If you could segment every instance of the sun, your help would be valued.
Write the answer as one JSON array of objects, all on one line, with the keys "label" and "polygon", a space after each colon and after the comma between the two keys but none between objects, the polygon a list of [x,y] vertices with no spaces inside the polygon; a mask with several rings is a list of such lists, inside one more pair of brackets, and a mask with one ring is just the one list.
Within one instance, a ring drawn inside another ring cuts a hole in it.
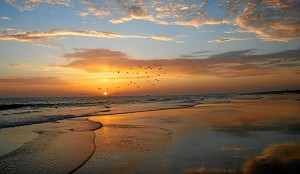
[{"label": "sun", "polygon": [[103,93],[104,97],[105,96],[109,94],[106,92]]}]

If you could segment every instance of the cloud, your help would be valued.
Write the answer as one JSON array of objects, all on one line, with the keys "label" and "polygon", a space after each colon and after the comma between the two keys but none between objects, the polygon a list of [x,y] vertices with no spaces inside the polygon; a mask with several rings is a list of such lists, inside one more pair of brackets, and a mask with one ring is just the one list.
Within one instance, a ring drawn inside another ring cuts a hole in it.
[{"label": "cloud", "polygon": [[235,41],[240,41],[252,39],[253,38],[220,38],[222,39],[211,40],[207,42],[216,43],[221,43]]},{"label": "cloud", "polygon": [[148,9],[144,8],[141,6],[134,5],[129,7],[128,8],[126,11],[126,15],[122,16],[122,17],[110,20],[111,23],[121,23],[133,20],[134,19],[143,20],[147,20],[158,24],[165,25],[169,25],[169,23],[155,18],[149,11]]},{"label": "cloud", "polygon": [[[78,15],[83,17],[89,15],[101,18],[106,17],[111,23],[118,24],[135,20],[140,20],[149,21],[161,25],[168,25],[191,26],[198,28],[202,26],[208,25],[231,24],[240,27],[235,31],[227,31],[227,33],[238,32],[248,32],[253,33],[262,39],[268,41],[282,41],[286,42],[300,38],[300,24],[298,16],[300,15],[299,2],[295,0],[275,0],[277,1],[263,0],[259,1],[253,0],[226,0],[215,3],[207,0],[197,1],[179,1],[175,0],[163,1],[142,1],[138,0],[134,1],[122,0],[103,1],[85,0],[81,0]],[[24,1],[18,0],[5,0],[3,1],[14,6],[21,10],[31,10],[42,4],[53,4],[67,6],[74,5],[71,3],[79,3],[68,0],[28,0]],[[220,12],[216,13],[217,7]]]},{"label": "cloud", "polygon": [[18,68],[24,66],[24,64],[15,64],[11,63],[13,64],[7,64],[7,66],[15,68]]},{"label": "cloud", "polygon": [[263,0],[258,2],[251,2],[245,5],[243,13],[237,15],[236,22],[239,26],[247,30],[256,34],[264,40],[273,41],[283,41],[285,42],[290,40],[299,39],[300,37],[300,23],[299,19],[300,11],[300,7],[298,2],[293,0],[289,1],[284,1],[282,0],[276,1]]},{"label": "cloud", "polygon": [[164,25],[175,25],[190,26],[199,27],[203,25],[212,25],[228,23],[231,21],[227,19],[221,19],[213,16],[209,16],[208,12],[206,9],[208,2],[207,0],[201,2],[197,2],[171,1],[165,2],[167,1],[101,1],[97,2],[85,0],[82,3],[87,5],[86,11],[90,14],[97,16],[101,16],[108,15],[112,16],[111,23],[118,24],[134,20],[143,20],[152,22],[157,24]]},{"label": "cloud", "polygon": [[87,10],[88,12],[95,16],[99,16],[102,17],[100,16],[112,15],[110,14],[112,13],[104,8],[100,7],[96,7],[90,6],[92,7],[88,7]]},{"label": "cloud", "polygon": [[33,9],[37,6],[41,4],[46,4],[59,5],[70,6],[72,5],[71,0],[4,0],[4,2],[14,6],[20,10],[22,11],[25,10],[31,10]]},{"label": "cloud", "polygon": [[8,20],[12,18],[5,16],[0,16],[0,19],[4,20]]},{"label": "cloud", "polygon": [[184,43],[187,41],[176,40],[178,41],[174,41],[179,44]]},{"label": "cloud", "polygon": [[77,30],[69,30],[56,29],[44,32],[32,31],[28,32],[10,33],[7,32],[1,35],[0,36],[0,40],[7,41],[28,42],[32,42],[38,46],[53,47],[53,45],[49,40],[54,39],[59,40],[71,36],[93,37],[96,38],[116,38],[127,39],[131,38],[144,39],[148,39],[148,38],[156,40],[167,41],[171,41],[174,39],[168,36],[160,35],[147,36],[135,35],[120,34],[118,33],[101,31],[85,30],[81,31]]},{"label": "cloud", "polygon": [[265,149],[261,155],[256,156],[253,158],[247,161],[243,169],[243,173],[247,174],[258,173],[298,173],[300,169],[300,145],[296,143],[284,143],[282,144],[274,144]]},{"label": "cloud", "polygon": [[52,85],[56,86],[59,85],[63,85],[68,84],[64,82],[64,81],[57,77],[24,77],[20,78],[0,78],[0,84],[3,85]]},{"label": "cloud", "polygon": [[11,28],[7,28],[4,30],[9,31],[15,31],[17,29]]},{"label": "cloud", "polygon": [[252,32],[247,30],[240,28],[236,29],[231,29],[227,31],[223,32],[228,34],[235,33],[250,33]]},{"label": "cloud", "polygon": [[71,53],[66,53],[62,55],[62,57],[70,59],[82,59],[80,60],[87,59],[121,59],[130,57],[125,53],[120,51],[113,51],[109,49],[105,49],[99,48],[97,49],[74,49],[75,52]]},{"label": "cloud", "polygon": [[231,21],[226,19],[203,19],[196,17],[196,18],[185,20],[177,21],[173,23],[176,25],[189,26],[193,26],[197,28],[198,28],[204,25],[212,25],[227,24],[231,23]]},{"label": "cloud", "polygon": [[[280,0],[276,1],[264,0],[258,2],[253,0],[243,0],[235,1],[231,0],[225,1],[221,1],[217,5],[206,0],[200,2],[182,1],[155,1],[155,3],[150,1],[109,1],[93,3],[89,3],[87,10],[92,7],[101,11],[105,10],[105,13],[101,12],[100,15],[106,15],[111,13],[111,17],[110,22],[115,24],[127,22],[133,20],[144,20],[163,25],[172,25],[200,27],[206,25],[233,24],[237,25],[240,28],[235,31],[228,31],[231,32],[247,32],[254,33],[264,40],[279,41],[286,41],[298,39],[300,35],[300,27],[298,17],[300,15],[299,4],[294,0],[286,1]],[[213,12],[208,8],[214,6],[222,9],[225,15],[221,15]],[[96,13],[91,11],[90,13]]]},{"label": "cloud", "polygon": [[68,36],[81,36],[85,37],[106,38],[120,38],[124,39],[133,38],[149,38],[144,36],[132,35],[121,34],[110,32],[99,31],[85,30],[81,31],[71,30],[60,30],[56,29],[58,30],[52,30],[44,32],[39,32],[35,31],[29,32],[25,32],[13,34],[11,33],[7,33],[0,35],[0,40],[10,41],[27,42],[40,42],[45,41],[51,39],[62,39]]},{"label": "cloud", "polygon": [[154,35],[150,37],[152,38],[152,39],[166,41],[171,41],[174,39],[172,38],[167,36],[161,35]]},{"label": "cloud", "polygon": [[79,12],[76,14],[82,17],[87,16],[89,14],[86,12],[80,11],[82,12]]},{"label": "cloud", "polygon": [[[205,76],[228,77],[259,76],[282,73],[288,70],[295,73],[300,66],[300,50],[290,50],[274,53],[258,55],[253,54],[254,50],[246,50],[227,52],[220,54],[211,55],[204,59],[197,58],[197,54],[185,55],[181,56],[181,58],[171,59],[141,60],[133,59],[125,53],[120,51],[115,51],[104,49],[77,49],[72,53],[67,53],[61,56],[69,59],[73,59],[73,61],[64,65],[58,65],[56,66],[80,69],[89,72],[109,72],[119,70],[127,70],[131,67],[136,67],[137,65],[146,66],[157,64],[163,64],[165,71],[169,74],[173,74],[187,76]],[[200,54],[199,57],[203,57]]]}]

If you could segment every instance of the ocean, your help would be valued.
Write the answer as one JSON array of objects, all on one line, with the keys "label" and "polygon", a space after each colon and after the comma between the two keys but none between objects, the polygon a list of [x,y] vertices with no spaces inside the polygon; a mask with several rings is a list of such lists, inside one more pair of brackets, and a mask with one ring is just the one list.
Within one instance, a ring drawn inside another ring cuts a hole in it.
[{"label": "ocean", "polygon": [[60,120],[77,117],[94,116],[108,115],[134,112],[158,110],[175,108],[190,107],[199,104],[208,103],[229,102],[232,97],[237,95],[231,94],[208,94],[206,95],[189,95],[167,96],[132,96],[88,97],[34,97],[12,98],[0,98],[0,128],[13,127],[36,124],[40,123],[53,122]]}]

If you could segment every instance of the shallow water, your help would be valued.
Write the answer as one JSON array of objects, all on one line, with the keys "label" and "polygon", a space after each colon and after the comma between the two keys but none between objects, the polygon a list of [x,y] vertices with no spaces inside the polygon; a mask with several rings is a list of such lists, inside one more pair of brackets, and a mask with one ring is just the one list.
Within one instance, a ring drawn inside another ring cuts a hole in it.
[{"label": "shallow water", "polygon": [[40,135],[25,144],[19,148],[0,157],[0,169],[1,173],[70,173],[85,162],[93,153],[95,149],[94,142],[95,134],[94,136],[93,130],[100,128],[101,124],[85,120],[67,120],[59,123],[50,123],[36,126],[34,131]]},{"label": "shallow water", "polygon": [[[300,126],[299,107],[300,102],[286,96],[280,97],[266,98],[258,100],[248,99],[250,100],[234,100],[230,103],[206,104],[184,109],[175,109],[169,110],[116,115],[113,117],[106,116],[102,117],[90,117],[91,120],[98,121],[104,124],[103,128],[96,131],[96,142],[98,142],[95,153],[87,163],[74,173],[183,173],[188,172],[203,173],[207,172],[239,173],[243,172],[245,163],[251,158],[259,154],[270,145],[291,142],[300,143],[300,132],[293,128]],[[164,136],[167,131],[169,136]]]},{"label": "shallow water", "polygon": [[[16,143],[19,148],[0,157],[0,170],[4,173],[87,173],[203,173],[221,173],[242,173],[248,160],[262,153],[263,150],[274,144],[280,145],[289,142],[300,143],[300,107],[299,95],[274,95],[256,98],[252,97],[232,98],[230,102],[226,99],[206,99],[206,102],[187,108],[109,115],[90,116],[86,118],[74,118],[22,127],[24,131],[31,134],[20,141]],[[131,103],[126,109],[130,110],[130,108],[151,110],[152,103],[139,104]],[[21,127],[1,128],[0,132],[11,133],[6,138],[18,136],[9,130],[17,130]],[[107,110],[119,106],[113,106]],[[11,143],[3,143],[8,145]]]},{"label": "shallow water", "polygon": [[206,95],[184,96],[150,96],[128,97],[66,97],[48,98],[50,97],[24,98],[0,98],[0,128],[13,127],[43,123],[71,118],[95,115],[102,115],[133,112],[155,110],[170,108],[175,108],[191,106],[200,103],[228,100],[235,95],[223,94],[218,95]]}]

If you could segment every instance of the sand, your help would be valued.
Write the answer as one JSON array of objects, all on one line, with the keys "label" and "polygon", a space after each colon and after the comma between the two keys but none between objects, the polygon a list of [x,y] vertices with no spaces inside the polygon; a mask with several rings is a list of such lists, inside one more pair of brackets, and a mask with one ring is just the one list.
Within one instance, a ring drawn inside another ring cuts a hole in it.
[{"label": "sand", "polygon": [[98,123],[92,122],[85,119],[72,119],[58,122],[35,125],[33,131],[40,135],[15,150],[0,157],[0,169],[1,173],[69,173],[75,170],[87,161],[94,152],[95,149],[94,142],[95,135],[93,130],[100,128],[102,125]]},{"label": "sand", "polygon": [[[245,170],[244,166],[261,154],[267,148],[279,144],[289,143],[300,144],[300,104],[299,95],[268,95],[263,98],[246,97],[235,99],[230,102],[222,103],[202,104],[188,108],[133,113],[104,116],[98,116],[88,117],[89,121],[82,119],[70,119],[53,123],[48,123],[34,129],[39,135],[16,150],[0,157],[0,172],[5,173],[31,172],[56,173],[184,173],[241,173]],[[34,164],[26,162],[28,160]]]},{"label": "sand", "polygon": [[88,162],[74,173],[191,173],[242,173],[244,165],[250,157],[258,154],[270,144],[274,144],[283,143],[287,141],[299,142],[300,138],[299,134],[300,116],[299,101],[292,97],[288,96],[278,96],[276,95],[257,100],[258,99],[237,99],[227,103],[203,104],[190,108],[145,112],[98,117],[90,117],[89,119],[103,124],[103,128],[95,131],[96,135],[96,149],[95,153]]}]

